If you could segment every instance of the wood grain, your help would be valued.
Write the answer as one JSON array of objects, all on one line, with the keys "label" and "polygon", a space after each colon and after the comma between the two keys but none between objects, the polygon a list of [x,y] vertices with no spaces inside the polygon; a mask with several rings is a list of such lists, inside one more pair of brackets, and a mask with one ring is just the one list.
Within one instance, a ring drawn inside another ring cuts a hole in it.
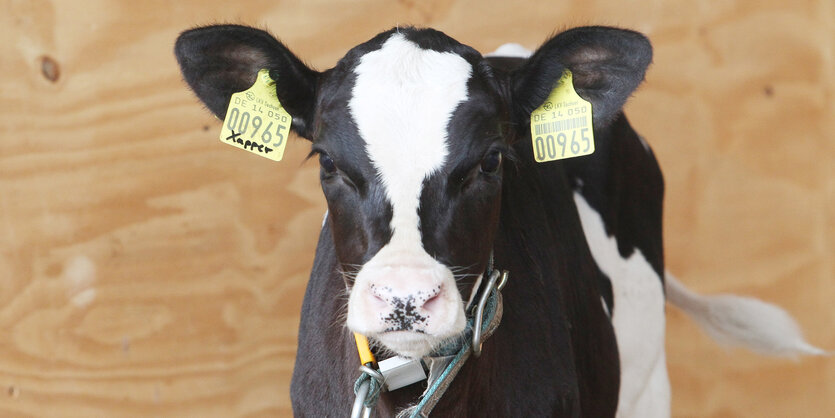
[{"label": "wood grain", "polygon": [[[291,415],[289,392],[300,306],[324,208],[314,163],[302,162],[309,148],[305,140],[290,141],[284,161],[277,164],[222,144],[216,139],[219,123],[202,108],[181,81],[171,50],[178,32],[198,24],[232,21],[267,27],[315,67],[328,68],[352,46],[395,24],[431,25],[485,52],[511,40],[533,48],[554,30],[584,24],[613,24],[644,31],[655,44],[655,59],[645,83],[626,107],[633,124],[655,148],[667,180],[665,232],[668,266],[700,292],[736,292],[778,303],[794,314],[814,344],[835,349],[835,237],[835,153],[833,105],[835,82],[835,7],[831,1],[611,1],[533,3],[456,1],[251,2],[245,7],[225,1],[2,1],[0,8],[0,312],[0,417],[246,417]],[[675,417],[835,417],[835,360],[815,357],[792,362],[717,347],[676,309],[668,309],[668,351]]]}]

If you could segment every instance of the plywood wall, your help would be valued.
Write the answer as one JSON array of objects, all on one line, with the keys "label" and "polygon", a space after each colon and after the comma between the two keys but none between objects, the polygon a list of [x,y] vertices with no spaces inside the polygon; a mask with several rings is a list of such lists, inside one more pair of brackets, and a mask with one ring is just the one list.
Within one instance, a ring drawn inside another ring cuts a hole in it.
[{"label": "plywood wall", "polygon": [[[555,29],[591,23],[620,25],[646,32],[655,44],[655,59],[646,81],[627,106],[628,115],[656,150],[667,179],[665,234],[669,267],[698,292],[739,292],[778,303],[794,314],[813,343],[835,350],[835,187],[833,99],[835,84],[835,7],[831,0],[786,1],[556,1],[552,2],[406,1],[231,2],[227,1],[0,1],[0,417],[242,417],[291,415],[288,388],[293,364],[300,305],[324,208],[315,163],[302,163],[309,146],[303,139],[290,142],[284,162],[276,164],[217,142],[218,122],[203,109],[181,81],[171,50],[177,33],[191,26],[213,22],[240,22],[269,28],[320,70],[331,66],[350,47],[397,23],[433,26],[485,52],[511,40],[533,48]],[[675,309],[669,308],[668,351],[675,417],[835,417],[835,359],[813,358],[792,362],[717,347]]]}]

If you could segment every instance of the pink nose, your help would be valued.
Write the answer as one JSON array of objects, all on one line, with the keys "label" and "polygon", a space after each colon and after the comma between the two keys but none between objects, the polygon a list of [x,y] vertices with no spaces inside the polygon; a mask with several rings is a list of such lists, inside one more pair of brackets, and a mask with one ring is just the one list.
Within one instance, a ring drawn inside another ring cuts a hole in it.
[{"label": "pink nose", "polygon": [[428,325],[431,317],[435,312],[443,291],[443,287],[439,284],[421,289],[414,286],[403,286],[399,289],[391,286],[371,283],[369,295],[376,309],[385,325],[384,331],[410,331],[423,332]]}]

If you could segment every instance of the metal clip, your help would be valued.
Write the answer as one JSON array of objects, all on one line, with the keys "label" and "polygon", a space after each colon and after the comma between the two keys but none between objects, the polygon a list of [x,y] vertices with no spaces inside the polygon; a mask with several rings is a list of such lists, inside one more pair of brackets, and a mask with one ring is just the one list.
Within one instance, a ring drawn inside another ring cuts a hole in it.
[{"label": "metal clip", "polygon": [[501,277],[496,287],[499,292],[501,292],[507,283],[509,276],[509,271],[505,270],[503,270],[501,274]]},{"label": "metal clip", "polygon": [[372,380],[376,380],[380,391],[385,383],[384,376],[378,371],[367,365],[362,365],[358,368],[362,373],[367,375],[370,377],[362,382],[356,392],[356,397],[352,409],[351,418],[370,418],[373,407],[365,406],[365,401],[369,396],[371,389],[371,384]]},{"label": "metal clip", "polygon": [[385,380],[385,389],[389,391],[393,391],[398,389],[426,379],[427,375],[423,365],[420,359],[411,359],[399,356],[395,356],[385,360],[378,362],[379,371],[383,376]]},{"label": "metal clip", "polygon": [[352,409],[351,418],[370,418],[371,412],[371,408],[364,405],[364,401],[367,396],[370,389],[370,380],[365,380],[361,385],[359,389],[356,394],[356,397]]},{"label": "metal clip", "polygon": [[[479,357],[481,353],[482,343],[481,338],[482,334],[483,316],[483,312],[490,295],[494,287],[496,287],[498,292],[505,286],[508,278],[508,272],[506,271],[500,272],[496,270],[493,270],[479,300],[474,317],[472,345],[473,354],[477,357]],[[497,281],[501,276],[501,280],[497,285]]]}]

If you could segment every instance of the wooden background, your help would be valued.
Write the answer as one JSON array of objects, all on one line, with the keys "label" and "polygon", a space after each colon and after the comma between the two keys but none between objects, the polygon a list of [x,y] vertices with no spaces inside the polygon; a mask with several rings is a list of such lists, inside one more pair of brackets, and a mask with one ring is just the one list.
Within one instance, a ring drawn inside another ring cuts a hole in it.
[{"label": "wooden background", "polygon": [[[228,1],[0,1],[0,417],[244,417],[290,415],[289,388],[301,302],[325,205],[318,186],[316,162],[302,163],[310,146],[303,140],[291,141],[284,161],[277,164],[218,142],[219,124],[183,85],[171,50],[177,34],[192,25],[235,21],[269,28],[316,68],[328,68],[352,46],[395,24],[431,25],[485,52],[511,40],[533,48],[556,29],[591,23],[620,25],[646,32],[655,45],[655,60],[642,87],[626,107],[633,123],[655,148],[667,179],[665,234],[669,268],[700,292],[732,292],[756,296],[783,306],[797,318],[812,343],[835,350],[835,164],[833,96],[835,87],[835,6],[831,0],[779,1],[565,1],[520,3],[505,1],[323,1],[309,2],[251,1],[245,8]],[[675,417],[835,417],[835,359],[807,358],[794,362],[717,347],[673,307],[668,312],[668,351]]]}]

